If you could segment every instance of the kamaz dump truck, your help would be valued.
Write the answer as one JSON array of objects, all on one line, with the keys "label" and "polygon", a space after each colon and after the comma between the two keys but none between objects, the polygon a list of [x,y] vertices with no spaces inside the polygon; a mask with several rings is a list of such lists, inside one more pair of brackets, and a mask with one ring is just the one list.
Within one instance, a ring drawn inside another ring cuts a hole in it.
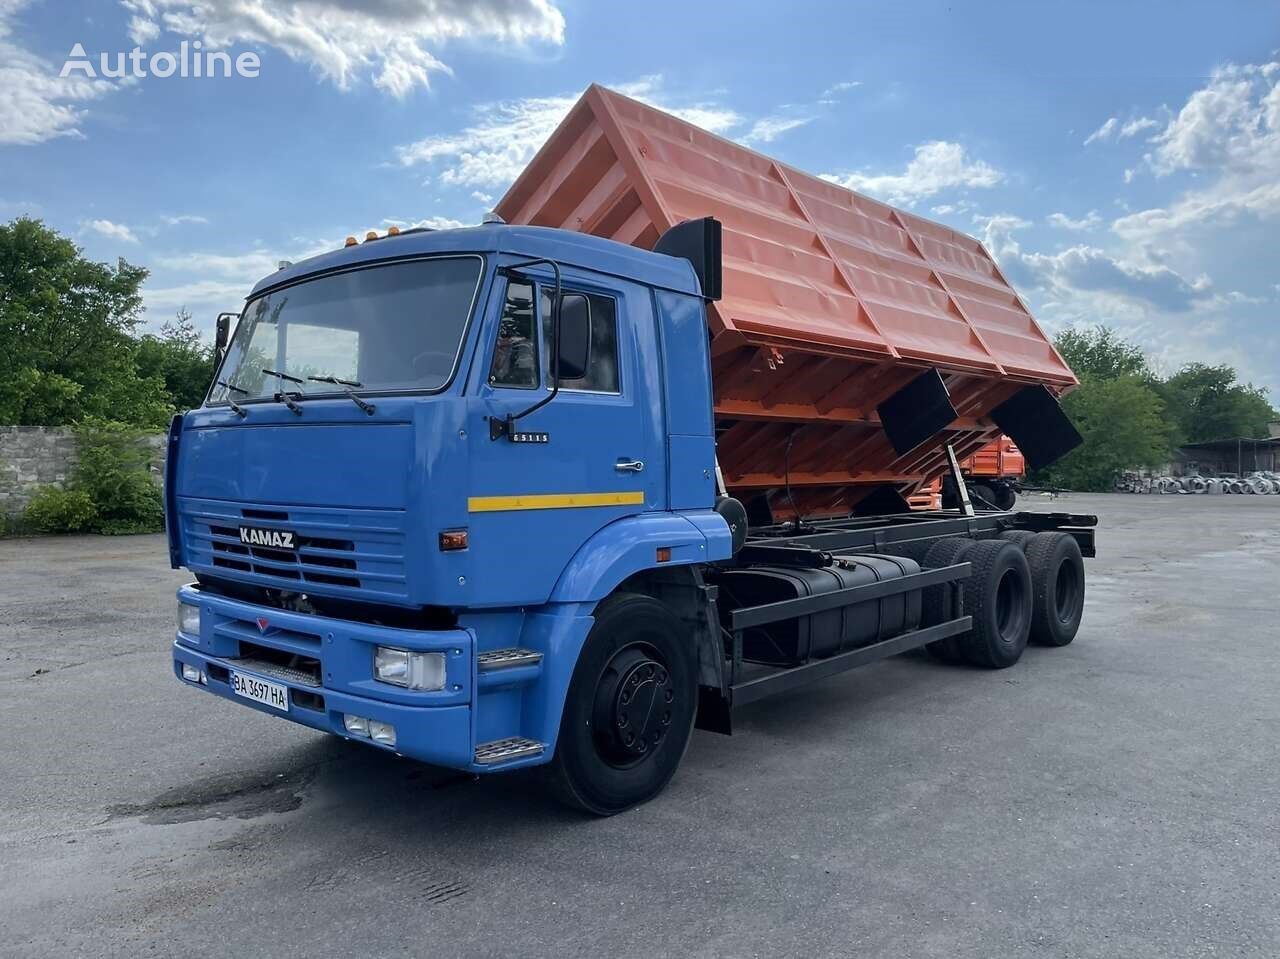
[{"label": "kamaz dump truck", "polygon": [[1055,399],[1076,381],[978,241],[805,174],[600,87],[591,87],[497,207],[499,221],[473,228],[378,235],[277,271],[252,289],[203,406],[172,421],[165,492],[170,560],[196,578],[180,590],[173,668],[181,682],[271,715],[416,760],[481,774],[546,764],[551,782],[571,804],[607,816],[655,796],[673,776],[695,726],[730,734],[737,708],[882,658],[922,647],[944,661],[998,669],[1016,663],[1028,641],[1064,646],[1079,629],[1094,517],[1054,513],[909,512],[907,497],[1003,430],[1033,463],[1049,461],[1079,441]]},{"label": "kamaz dump truck", "polygon": [[[979,509],[1008,511],[1014,507],[1026,470],[1024,457],[1014,441],[1002,435],[960,462],[960,473],[966,487],[968,498]],[[960,503],[957,482],[951,475],[947,475],[934,484],[943,508],[956,508]]]}]

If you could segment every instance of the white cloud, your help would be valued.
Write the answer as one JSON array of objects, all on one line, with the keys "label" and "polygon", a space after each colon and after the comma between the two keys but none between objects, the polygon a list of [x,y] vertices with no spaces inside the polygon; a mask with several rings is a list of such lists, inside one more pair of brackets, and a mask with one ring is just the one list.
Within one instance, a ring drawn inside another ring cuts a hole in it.
[{"label": "white cloud", "polygon": [[1153,119],[1146,117],[1138,117],[1121,124],[1118,118],[1113,116],[1109,118],[1096,130],[1091,133],[1084,141],[1085,146],[1098,142],[1131,138],[1147,130],[1159,127],[1160,123]]},{"label": "white cloud", "polygon": [[166,215],[161,217],[162,222],[169,226],[176,226],[188,224],[197,225],[209,224],[209,219],[203,216],[188,214],[181,214],[179,215]]},{"label": "white cloud", "polygon": [[1074,291],[1106,293],[1138,301],[1160,310],[1172,312],[1185,312],[1207,296],[1211,284],[1207,277],[1202,276],[1189,280],[1165,265],[1144,265],[1116,258],[1099,248],[1081,244],[1053,254],[1026,254],[1022,256],[1023,265],[1040,278],[1040,284],[1059,296]]},{"label": "white cloud", "polygon": [[775,117],[766,117],[756,121],[749,130],[740,140],[745,144],[770,143],[779,136],[791,130],[807,124],[812,121],[812,117]]},{"label": "white cloud", "polygon": [[1102,218],[1096,210],[1091,210],[1082,218],[1074,219],[1060,212],[1051,213],[1046,219],[1050,225],[1060,228],[1075,231],[1083,231],[1095,229],[1102,223]]},{"label": "white cloud", "polygon": [[152,319],[171,313],[180,308],[188,308],[200,325],[205,325],[219,312],[240,310],[252,284],[213,280],[198,280],[164,287],[153,287],[150,281],[143,286],[143,295],[146,308]]},{"label": "white cloud", "polygon": [[[397,148],[399,162],[406,167],[428,164],[439,168],[439,181],[447,185],[481,188],[505,189],[519,174],[578,99],[578,94],[546,97],[534,97],[483,104],[474,109],[475,122],[457,133],[432,136]],[[673,101],[661,90],[661,77],[652,76],[615,87],[617,91],[657,107],[713,132],[725,132],[743,121],[735,111],[710,103],[681,104]]]},{"label": "white cloud", "polygon": [[951,188],[989,188],[1001,182],[1004,174],[985,162],[971,158],[961,144],[944,141],[932,141],[915,146],[913,158],[901,174],[870,174],[859,172],[841,175],[824,174],[822,178],[849,188],[881,197],[892,203],[910,204]]},{"label": "white cloud", "polygon": [[1191,230],[1199,233],[1229,225],[1241,216],[1265,220],[1280,215],[1280,62],[1260,65],[1226,65],[1215,70],[1205,86],[1191,94],[1184,105],[1151,140],[1156,147],[1144,157],[1145,167],[1161,178],[1179,172],[1199,173],[1199,182],[1163,207],[1148,209],[1117,219],[1112,228],[1122,238],[1144,246],[1169,241],[1193,245]]},{"label": "white cloud", "polygon": [[831,100],[839,94],[847,92],[862,85],[862,81],[843,81],[834,84],[825,89],[820,96],[822,100],[827,101]]},{"label": "white cloud", "polygon": [[491,204],[494,198],[492,195],[481,191],[473,191],[470,196],[480,203],[486,205]]},{"label": "white cloud", "polygon": [[1084,141],[1084,145],[1087,146],[1093,143],[1108,140],[1114,135],[1119,124],[1119,120],[1115,117],[1110,117],[1101,126],[1090,134]]},{"label": "white cloud", "polygon": [[[247,252],[231,254],[204,252],[191,252],[156,256],[153,261],[155,266],[166,270],[187,271],[197,275],[206,276],[210,274],[237,279],[246,284],[251,284],[277,269],[280,260],[289,258],[261,248]],[[249,292],[246,285],[242,292]]]},{"label": "white cloud", "polygon": [[1031,227],[1031,223],[1011,213],[974,218],[980,227],[981,237],[988,249],[997,259],[1015,287],[1040,290],[1053,302],[1097,302],[1090,296],[1096,294],[1113,303],[1118,298],[1141,310],[1148,308],[1170,312],[1186,312],[1210,296],[1211,281],[1204,275],[1188,279],[1167,265],[1114,256],[1098,247],[1081,244],[1050,254],[1024,252],[1014,232]]},{"label": "white cloud", "polygon": [[33,145],[58,137],[80,137],[79,126],[84,116],[83,105],[110,93],[115,87],[107,82],[87,79],[80,75],[62,78],[58,76],[59,68],[40,58],[12,39],[13,21],[29,4],[30,0],[0,0],[0,145]]},{"label": "white cloud", "polygon": [[122,224],[118,224],[106,219],[94,219],[84,223],[83,228],[107,238],[122,242],[134,244],[139,242],[135,232],[127,226]]},{"label": "white cloud", "polygon": [[409,221],[387,218],[382,221],[383,226],[396,226],[402,230],[422,228],[432,230],[444,230],[460,228],[476,224],[467,224],[454,218],[439,216],[433,216],[416,221]]},{"label": "white cloud", "polygon": [[210,48],[242,44],[272,46],[296,61],[307,63],[340,88],[347,90],[356,79],[371,78],[374,85],[400,98],[418,87],[429,87],[431,74],[452,72],[433,52],[452,40],[477,39],[512,45],[540,42],[561,45],[564,41],[565,18],[551,0],[120,0],[133,16],[131,34],[156,36],[162,30],[182,36],[201,38]]},{"label": "white cloud", "polygon": [[1280,157],[1280,88],[1276,86],[1279,75],[1270,65],[1227,65],[1214,70],[1207,85],[1192,94],[1182,108],[1152,140],[1158,145],[1147,160],[1156,175],[1166,175],[1179,170],[1221,168],[1238,172],[1256,168],[1261,163],[1274,164]]},{"label": "white cloud", "polygon": [[128,31],[130,39],[138,46],[144,46],[159,37],[161,30],[158,23],[143,16],[134,16],[130,19]]},{"label": "white cloud", "polygon": [[1160,123],[1152,118],[1144,117],[1140,117],[1129,121],[1122,127],[1119,133],[1119,138],[1130,138],[1149,129],[1153,129],[1159,127]]}]

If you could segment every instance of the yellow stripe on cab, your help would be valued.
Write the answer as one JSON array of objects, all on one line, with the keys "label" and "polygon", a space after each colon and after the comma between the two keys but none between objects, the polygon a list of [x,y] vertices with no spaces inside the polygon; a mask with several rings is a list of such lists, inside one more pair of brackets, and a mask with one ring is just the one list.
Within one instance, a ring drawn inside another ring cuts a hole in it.
[{"label": "yellow stripe on cab", "polygon": [[643,490],[613,493],[581,493],[472,497],[468,499],[468,509],[470,513],[613,506],[632,505],[644,505],[645,495]]}]

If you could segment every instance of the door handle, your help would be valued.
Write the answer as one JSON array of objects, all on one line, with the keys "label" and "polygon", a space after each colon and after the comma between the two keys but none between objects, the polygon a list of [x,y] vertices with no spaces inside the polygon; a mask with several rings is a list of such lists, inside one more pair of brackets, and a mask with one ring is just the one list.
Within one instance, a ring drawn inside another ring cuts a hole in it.
[{"label": "door handle", "polygon": [[643,461],[620,461],[615,465],[615,469],[620,472],[631,472],[638,473],[644,471],[644,465]]}]

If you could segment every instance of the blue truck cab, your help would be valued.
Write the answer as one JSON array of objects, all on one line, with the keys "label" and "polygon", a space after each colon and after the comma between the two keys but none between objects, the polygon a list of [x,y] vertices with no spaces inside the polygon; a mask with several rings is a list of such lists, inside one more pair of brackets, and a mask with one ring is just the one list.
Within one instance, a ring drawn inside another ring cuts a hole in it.
[{"label": "blue truck cab", "polygon": [[[625,583],[656,573],[677,587],[697,588],[673,572],[730,557],[731,526],[713,507],[717,498],[707,326],[699,280],[690,261],[561,230],[491,224],[472,229],[404,232],[286,266],[253,288],[204,406],[173,420],[166,497],[171,563],[194,572],[198,581],[181,589],[173,669],[180,680],[264,712],[440,766],[485,773],[545,762],[555,754],[568,690],[598,607]],[[690,726],[695,703],[666,689],[635,724],[647,751],[670,724]],[[697,656],[669,664],[655,650],[631,663],[650,687],[658,670],[687,684]],[[552,358],[552,303],[560,286],[561,350]],[[553,391],[553,359],[564,364]]]}]

